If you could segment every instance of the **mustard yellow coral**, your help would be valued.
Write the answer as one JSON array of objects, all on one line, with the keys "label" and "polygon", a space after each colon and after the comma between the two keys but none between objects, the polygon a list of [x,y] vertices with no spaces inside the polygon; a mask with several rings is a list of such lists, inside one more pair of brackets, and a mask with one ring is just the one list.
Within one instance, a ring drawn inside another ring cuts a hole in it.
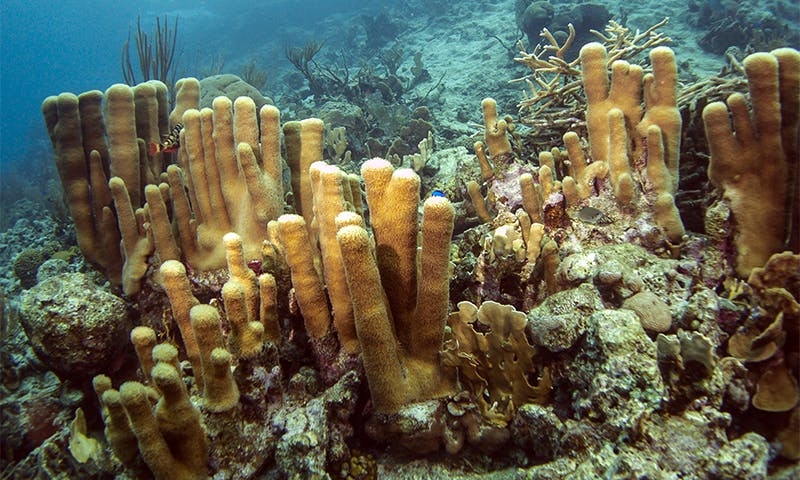
[{"label": "mustard yellow coral", "polygon": [[451,329],[442,354],[447,364],[458,368],[461,384],[472,392],[485,417],[492,422],[503,425],[510,419],[516,408],[525,403],[544,403],[547,399],[551,388],[549,372],[543,369],[538,385],[530,385],[528,375],[536,371],[533,362],[535,350],[528,342],[525,335],[526,317],[524,313],[517,311],[511,306],[488,301],[481,304],[480,308],[469,302],[459,302],[458,311],[450,314],[448,324]]},{"label": "mustard yellow coral", "polygon": [[[798,159],[797,142],[800,119],[800,52],[790,49],[781,49],[768,53],[760,52],[748,56],[743,63],[748,80],[752,118],[748,110],[747,101],[742,94],[732,94],[725,103],[715,102],[708,105],[702,112],[711,155],[708,171],[710,181],[723,191],[724,198],[729,202],[734,223],[735,271],[740,278],[746,278],[753,269],[764,265],[771,255],[783,249],[791,232],[788,230],[791,201],[796,204]],[[732,117],[733,127],[729,118],[729,112]]]}]

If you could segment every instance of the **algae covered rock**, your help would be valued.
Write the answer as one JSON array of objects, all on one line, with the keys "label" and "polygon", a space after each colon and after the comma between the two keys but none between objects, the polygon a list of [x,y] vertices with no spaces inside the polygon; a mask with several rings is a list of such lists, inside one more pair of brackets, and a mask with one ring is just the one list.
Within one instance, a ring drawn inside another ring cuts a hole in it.
[{"label": "algae covered rock", "polygon": [[535,404],[525,404],[518,409],[511,424],[512,432],[511,436],[515,444],[539,459],[554,460],[561,446],[560,441],[564,435],[566,428],[563,422],[553,411],[551,407]]},{"label": "algae covered rock", "polygon": [[660,405],[664,388],[658,369],[655,344],[647,336],[634,312],[629,310],[601,310],[589,316],[587,332],[579,346],[579,354],[567,368],[566,376],[572,396],[572,407],[579,418],[603,423],[604,434],[613,437],[633,427],[639,418],[655,410]]},{"label": "algae covered rock", "polygon": [[38,283],[48,278],[69,272],[69,266],[68,262],[60,258],[51,258],[40,265],[37,271],[36,278]]},{"label": "algae covered rock", "polygon": [[299,398],[284,398],[284,403],[271,422],[271,431],[281,437],[273,443],[275,450],[275,462],[287,478],[327,478],[326,469],[346,463],[351,455],[345,440],[353,435],[352,426],[349,420],[355,411],[358,398],[357,391],[361,381],[356,373],[351,371],[342,376],[338,381],[321,395],[303,403],[297,403],[304,395]]},{"label": "algae covered rock", "polygon": [[20,311],[21,322],[34,351],[46,366],[62,377],[87,378],[102,372],[106,373],[116,370],[122,358],[121,349],[128,344],[128,334],[132,326],[126,305],[123,300],[92,283],[87,276],[79,273],[70,273],[50,277],[26,292],[22,297]]},{"label": "algae covered rock", "polygon": [[66,422],[71,412],[64,409],[59,399],[64,384],[51,372],[46,372],[40,375],[23,378],[20,384],[13,390],[2,388],[3,401],[0,405],[3,409],[3,415],[0,419],[0,429],[3,434],[0,440],[0,449],[6,451],[11,459],[21,459],[44,441],[48,437],[58,430],[58,425]]},{"label": "algae covered rock", "polygon": [[552,352],[559,352],[571,348],[586,329],[588,318],[595,312],[603,309],[603,304],[600,296],[596,288],[589,284],[581,284],[578,288],[562,291],[547,297],[543,303],[528,313],[527,333],[537,346],[541,346]]}]

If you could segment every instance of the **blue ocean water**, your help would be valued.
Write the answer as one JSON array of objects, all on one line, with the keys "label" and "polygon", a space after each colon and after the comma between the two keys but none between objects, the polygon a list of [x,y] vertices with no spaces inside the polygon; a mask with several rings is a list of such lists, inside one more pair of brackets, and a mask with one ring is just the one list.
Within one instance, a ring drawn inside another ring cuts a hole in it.
[{"label": "blue ocean water", "polygon": [[372,2],[368,5],[354,0],[279,1],[253,2],[240,0],[215,2],[190,0],[125,2],[94,0],[67,0],[56,2],[41,0],[3,0],[0,5],[0,168],[6,169],[18,162],[25,162],[33,143],[47,140],[40,110],[41,102],[45,97],[67,91],[77,93],[93,89],[104,89],[114,83],[123,81],[120,66],[120,51],[131,27],[135,29],[137,16],[141,16],[143,31],[153,31],[156,16],[166,16],[171,24],[175,17],[179,18],[179,33],[182,47],[178,75],[197,75],[197,59],[204,60],[216,53],[226,53],[229,58],[272,42],[291,43],[291,36],[313,36],[315,23],[332,14],[355,9],[363,10],[380,7],[380,2]]}]

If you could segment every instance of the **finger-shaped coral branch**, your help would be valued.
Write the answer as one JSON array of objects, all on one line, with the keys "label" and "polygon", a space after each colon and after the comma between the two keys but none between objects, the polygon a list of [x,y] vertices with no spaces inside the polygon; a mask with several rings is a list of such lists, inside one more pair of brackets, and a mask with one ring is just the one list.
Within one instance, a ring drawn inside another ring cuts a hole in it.
[{"label": "finger-shaped coral branch", "polygon": [[[589,129],[589,141],[593,161],[606,161],[609,150],[609,112],[615,108],[621,111],[628,125],[636,125],[641,117],[641,85],[643,72],[641,67],[622,61],[614,62],[611,66],[612,73],[610,87],[607,71],[607,55],[605,47],[598,43],[589,43],[582,48],[580,55],[583,73],[583,82],[587,100],[586,118]],[[641,143],[638,138],[633,138],[634,143]],[[634,151],[640,150],[634,147]]]},{"label": "finger-shaped coral branch", "polygon": [[295,290],[295,296],[304,319],[306,330],[312,339],[321,339],[329,333],[331,322],[331,317],[322,279],[314,264],[313,250],[307,247],[311,244],[305,222],[302,216],[293,214],[286,214],[279,217],[278,221],[281,243],[284,249],[286,260],[291,272],[292,284]]},{"label": "finger-shaped coral branch", "polygon": [[628,134],[625,122],[624,113],[619,108],[613,108],[607,112],[608,130],[608,152],[606,158],[608,158],[609,172],[611,183],[614,188],[614,195],[621,204],[629,204],[633,199],[635,189],[628,156]]},{"label": "finger-shaped coral branch", "polygon": [[147,270],[147,259],[153,252],[153,242],[146,233],[143,225],[144,221],[142,209],[135,211],[124,181],[118,177],[112,177],[108,185],[115,203],[117,214],[118,226],[121,237],[120,245],[124,260],[121,273],[121,280],[123,291],[126,295],[132,295],[138,292],[140,288],[140,283]]},{"label": "finger-shaped coral branch", "polygon": [[115,84],[107,89],[105,95],[105,114],[109,151],[109,156],[115,160],[111,163],[110,176],[122,178],[128,189],[132,204],[136,206],[141,205],[142,185],[139,151],[137,139],[134,97],[133,89],[127,85],[121,84]]},{"label": "finger-shaped coral branch", "polygon": [[202,372],[202,364],[200,358],[200,352],[191,323],[190,310],[201,302],[193,295],[185,267],[180,261],[170,260],[163,263],[160,268],[161,283],[169,299],[174,320],[178,326],[186,352],[196,376],[197,387],[202,390],[202,375],[196,374]]},{"label": "finger-shaped coral branch", "polygon": [[[657,126],[661,132],[661,139],[658,146],[661,150],[662,155],[658,162],[665,164],[669,177],[669,184],[659,188],[659,191],[673,194],[677,191],[678,183],[678,166],[679,162],[681,129],[682,122],[676,99],[677,95],[677,67],[674,52],[667,47],[657,47],[650,52],[650,56],[653,72],[644,76],[645,115],[636,127],[639,137],[648,137],[648,154],[655,147],[649,140],[651,126]],[[651,162],[648,157],[648,166]]]},{"label": "finger-shaped coral branch", "polygon": [[511,152],[511,146],[507,136],[508,130],[508,126],[506,120],[498,118],[496,101],[491,98],[485,98],[480,105],[482,105],[485,131],[484,136],[490,154],[492,158],[499,156],[499,155]]},{"label": "finger-shaped coral branch", "polygon": [[[783,81],[796,86],[800,75],[800,53],[795,51],[777,56],[766,53],[755,53],[744,60],[753,110],[752,120],[749,114],[744,96],[736,94],[730,96],[726,103],[716,102],[708,105],[702,113],[710,149],[709,178],[714,185],[722,189],[735,221],[734,244],[736,248],[735,271],[741,277],[746,277],[753,268],[762,266],[772,254],[782,250],[788,235],[791,200],[788,196],[797,180],[790,174],[797,169],[798,156],[788,157],[783,145],[791,143],[791,138],[796,138],[798,102],[798,95],[782,95]],[[789,132],[789,140],[784,142],[783,131]],[[733,129],[728,119],[729,110],[733,120]],[[788,125],[784,130],[784,112]],[[761,160],[764,155],[770,156],[766,162]]]},{"label": "finger-shaped coral branch", "polygon": [[419,177],[410,169],[394,169],[388,161],[380,159],[372,159],[362,164],[362,176],[365,182],[366,197],[371,210],[371,223],[375,237],[377,263],[385,288],[390,310],[398,327],[398,332],[403,344],[408,344],[407,337],[413,327],[412,320],[416,298],[408,293],[417,291],[417,266],[416,262],[418,209],[420,182]]},{"label": "finger-shaped coral branch", "polygon": [[438,352],[441,347],[443,333],[449,306],[450,240],[453,232],[455,212],[451,203],[445,197],[430,197],[424,202],[421,232],[422,237],[419,267],[420,271],[420,279],[416,296],[415,315],[414,325],[410,326],[410,334],[409,353],[429,364],[436,364],[438,360]]},{"label": "finger-shaped coral branch", "polygon": [[361,355],[368,381],[372,400],[376,410],[383,412],[395,412],[409,400],[405,388],[407,375],[404,367],[401,363],[397,342],[394,336],[388,309],[379,292],[381,283],[379,270],[371,251],[370,239],[365,229],[351,224],[339,230],[337,236],[346,267],[348,285],[352,288],[352,301],[358,338],[362,348]]},{"label": "finger-shaped coral branch", "polygon": [[288,122],[283,126],[286,154],[286,161],[291,171],[292,185],[292,191],[294,196],[295,210],[303,216],[310,227],[313,216],[312,183],[309,176],[309,168],[315,162],[322,160],[324,123],[318,119],[305,119],[305,120]]}]

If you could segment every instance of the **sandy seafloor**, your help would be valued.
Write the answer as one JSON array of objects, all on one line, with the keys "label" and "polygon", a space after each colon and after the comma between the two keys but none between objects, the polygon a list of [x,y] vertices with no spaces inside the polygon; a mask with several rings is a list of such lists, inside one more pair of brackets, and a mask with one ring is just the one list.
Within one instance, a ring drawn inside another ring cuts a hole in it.
[{"label": "sandy seafloor", "polygon": [[[502,114],[516,114],[515,104],[523,97],[524,84],[509,82],[530,73],[526,66],[514,62],[510,52],[519,52],[513,47],[518,39],[522,39],[530,52],[533,48],[517,27],[514,19],[513,2],[481,2],[463,1],[447,6],[442,16],[421,20],[415,17],[398,17],[410,27],[398,35],[396,44],[402,47],[406,59],[399,71],[406,74],[415,53],[422,52],[421,59],[431,75],[431,80],[415,87],[415,92],[425,93],[444,75],[443,86],[432,92],[433,113],[439,120],[447,123],[449,128],[460,129],[469,134],[476,132],[474,126],[458,125],[459,110],[471,115],[472,122],[480,123],[480,100],[486,96],[498,99],[498,104],[510,108]],[[658,31],[673,39],[668,45],[676,52],[680,78],[705,78],[719,73],[726,64],[724,56],[706,52],[698,46],[699,32],[681,21],[688,13],[683,2],[668,3],[653,1],[640,4],[629,11],[627,25],[632,32],[643,31],[667,17],[670,21]],[[322,23],[318,34],[314,38],[327,40],[335,46],[337,35],[341,35],[344,18],[335,16]],[[615,19],[617,2],[593,2],[606,5]],[[276,97],[280,99],[281,83],[277,81],[276,90]]]}]

